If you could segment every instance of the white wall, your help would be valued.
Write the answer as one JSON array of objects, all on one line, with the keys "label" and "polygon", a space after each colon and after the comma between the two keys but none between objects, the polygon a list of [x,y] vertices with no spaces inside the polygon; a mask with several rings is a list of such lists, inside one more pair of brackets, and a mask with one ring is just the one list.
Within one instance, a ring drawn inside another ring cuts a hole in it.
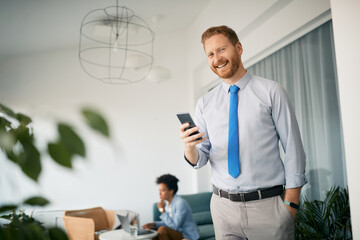
[{"label": "white wall", "polygon": [[[1,156],[0,185],[0,203],[11,202],[20,202],[23,198],[39,193],[52,200],[49,209],[58,209],[81,208],[99,206],[110,209],[129,209],[141,213],[141,224],[152,220],[152,204],[158,200],[158,191],[155,182],[156,177],[165,173],[175,174],[180,180],[179,187],[179,194],[194,193],[196,189],[196,173],[183,161],[183,144],[179,137],[179,123],[176,117],[176,112],[187,111],[192,107],[190,100],[189,87],[186,78],[187,67],[186,62],[186,31],[181,31],[157,36],[154,47],[155,65],[163,66],[171,70],[173,77],[168,81],[156,84],[144,81],[133,85],[107,85],[87,76],[80,67],[76,49],[65,49],[3,59],[0,63],[0,102],[17,111],[22,111],[33,118],[35,131],[39,145],[45,149],[46,140],[52,140],[54,136],[54,122],[58,119],[73,122],[86,142],[88,153],[87,159],[76,159],[73,170],[63,169],[48,159],[43,159],[43,171],[38,185],[26,180],[12,164]],[[83,104],[97,107],[109,121],[113,138],[109,141],[87,129],[82,121],[79,110]]]},{"label": "white wall", "polygon": [[350,201],[352,226],[353,232],[353,239],[360,239],[360,208],[359,204],[360,200],[360,194],[359,185],[360,179],[359,175],[360,163],[360,151],[359,144],[360,128],[359,124],[360,120],[360,107],[359,109],[360,97],[359,93],[360,85],[359,77],[360,75],[360,62],[359,58],[360,52],[360,28],[358,23],[360,22],[360,2],[357,0],[331,0],[331,7],[333,19],[334,39],[337,64],[339,93],[343,128],[344,145],[348,180]]},{"label": "white wall", "polygon": [[[188,30],[188,46],[189,51],[188,58],[189,78],[193,87],[193,104],[194,106],[198,98],[219,82],[216,75],[212,73],[209,67],[200,41],[202,33],[209,27],[221,25],[226,25],[232,28],[237,32],[243,47],[243,53],[242,60],[245,67],[249,66],[283,47],[287,44],[319,26],[331,18],[330,11],[330,4],[329,0],[266,0],[246,1],[232,0],[224,1],[214,0],[208,6],[199,16]],[[207,173],[198,174],[198,185],[200,189],[204,186],[211,186],[209,169]],[[251,18],[251,22],[247,21]]]}]

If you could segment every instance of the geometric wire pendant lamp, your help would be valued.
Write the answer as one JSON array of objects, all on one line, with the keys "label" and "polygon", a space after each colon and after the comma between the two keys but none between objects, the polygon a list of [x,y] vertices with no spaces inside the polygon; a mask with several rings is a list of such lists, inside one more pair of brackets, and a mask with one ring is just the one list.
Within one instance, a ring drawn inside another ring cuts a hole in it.
[{"label": "geometric wire pendant lamp", "polygon": [[132,10],[124,6],[118,6],[118,1],[116,6],[110,6],[103,9],[95,9],[86,14],[82,21],[80,30],[79,53],[79,61],[84,71],[89,75],[105,83],[116,84],[126,84],[138,82],[144,79],[150,71],[154,61],[153,56],[153,45],[155,34],[144,20],[136,15]]}]

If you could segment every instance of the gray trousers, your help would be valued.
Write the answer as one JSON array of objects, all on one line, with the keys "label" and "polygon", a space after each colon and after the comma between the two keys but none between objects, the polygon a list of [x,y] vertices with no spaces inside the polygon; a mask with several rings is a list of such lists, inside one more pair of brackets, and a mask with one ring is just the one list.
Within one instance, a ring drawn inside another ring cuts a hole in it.
[{"label": "gray trousers", "polygon": [[234,202],[225,198],[221,198],[213,193],[211,200],[211,213],[215,230],[216,240],[242,240],[246,239],[251,240],[263,240],[261,239],[272,240],[279,239],[290,240],[294,239],[294,220],[291,214],[282,200],[280,196],[273,197],[264,199],[246,202]]}]

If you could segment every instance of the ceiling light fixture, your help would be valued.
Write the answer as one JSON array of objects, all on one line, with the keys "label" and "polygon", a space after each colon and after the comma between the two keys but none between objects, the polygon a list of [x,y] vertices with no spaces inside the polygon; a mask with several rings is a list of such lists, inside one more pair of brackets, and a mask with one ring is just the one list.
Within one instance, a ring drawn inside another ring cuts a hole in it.
[{"label": "ceiling light fixture", "polygon": [[117,84],[125,84],[138,82],[146,78],[151,69],[153,62],[153,45],[155,34],[144,20],[136,15],[132,10],[124,6],[118,6],[118,0],[117,5],[107,7],[103,9],[95,9],[86,14],[82,21],[80,29],[79,54],[79,60],[82,67],[85,72],[92,77],[106,83]]}]

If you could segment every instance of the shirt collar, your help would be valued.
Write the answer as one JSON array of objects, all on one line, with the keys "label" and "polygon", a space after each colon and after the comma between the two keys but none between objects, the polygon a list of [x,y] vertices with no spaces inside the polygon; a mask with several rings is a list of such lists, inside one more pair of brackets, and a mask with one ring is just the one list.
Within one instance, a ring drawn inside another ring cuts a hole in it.
[{"label": "shirt collar", "polygon": [[[173,196],[172,202],[173,204],[175,200],[176,202],[177,197],[178,198],[176,194]],[[165,202],[166,207],[170,207],[170,205],[168,201],[166,199]]]},{"label": "shirt collar", "polygon": [[[250,73],[246,72],[246,73],[240,80],[235,83],[235,85],[237,85],[240,89],[241,92],[246,86],[252,77],[252,75]],[[223,81],[222,83],[222,87],[228,94],[229,92],[229,90],[231,85],[230,85],[227,83]]]}]

